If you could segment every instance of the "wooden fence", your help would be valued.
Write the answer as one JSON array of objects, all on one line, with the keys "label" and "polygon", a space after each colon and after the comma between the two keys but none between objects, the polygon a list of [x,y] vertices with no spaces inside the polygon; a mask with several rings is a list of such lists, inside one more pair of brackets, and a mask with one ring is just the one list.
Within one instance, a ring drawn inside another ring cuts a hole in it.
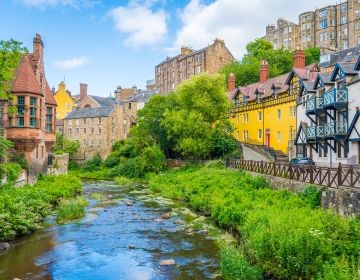
[{"label": "wooden fence", "polygon": [[298,165],[294,165],[287,163],[272,163],[260,161],[234,159],[228,160],[227,165],[230,168],[239,169],[261,174],[274,176],[316,185],[333,188],[344,187],[360,189],[360,167],[348,166],[340,164],[336,168],[329,167]]}]

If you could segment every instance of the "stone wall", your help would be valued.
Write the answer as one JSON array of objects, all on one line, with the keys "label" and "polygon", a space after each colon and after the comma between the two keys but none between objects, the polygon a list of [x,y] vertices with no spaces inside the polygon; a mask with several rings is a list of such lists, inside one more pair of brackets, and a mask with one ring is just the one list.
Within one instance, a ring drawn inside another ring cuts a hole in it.
[{"label": "stone wall", "polygon": [[69,154],[64,154],[62,155],[55,155],[53,160],[53,164],[50,166],[49,167],[47,173],[50,175],[55,175],[66,174],[68,170],[69,158]]},{"label": "stone wall", "polygon": [[[360,212],[360,190],[353,189],[349,188],[325,188],[321,186],[317,186],[319,190],[322,190],[322,195],[321,202],[323,209],[334,209],[339,215],[344,216],[357,216]],[[247,172],[254,176],[261,176],[266,178],[270,183],[272,188],[277,189],[285,189],[294,192],[298,193],[303,191],[308,184],[301,182],[268,175],[258,174],[259,173]]]}]

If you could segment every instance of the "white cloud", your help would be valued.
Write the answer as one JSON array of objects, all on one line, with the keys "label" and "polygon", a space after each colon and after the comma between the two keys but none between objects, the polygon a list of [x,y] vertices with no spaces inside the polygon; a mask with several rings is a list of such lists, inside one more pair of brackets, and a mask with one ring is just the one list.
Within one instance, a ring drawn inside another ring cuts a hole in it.
[{"label": "white cloud", "polygon": [[65,70],[71,69],[78,68],[85,65],[89,63],[89,59],[86,57],[76,57],[69,59],[65,60],[57,61],[54,63],[55,67]]},{"label": "white cloud", "polygon": [[82,8],[80,7],[87,8],[92,7],[95,5],[99,3],[99,1],[91,0],[22,0],[27,6],[31,6],[43,9],[47,7],[64,6],[70,6],[74,8]]},{"label": "white cloud", "polygon": [[316,6],[321,7],[332,4],[327,0],[308,1],[304,1],[299,6],[297,1],[281,0],[216,0],[209,4],[205,4],[200,0],[190,0],[186,7],[180,10],[179,14],[182,24],[176,36],[174,43],[168,50],[172,52],[178,51],[181,46],[189,46],[195,48],[201,48],[211,43],[213,39],[218,38],[224,39],[226,44],[236,57],[240,58],[244,51],[246,43],[257,38],[265,35],[265,29],[268,24],[276,24],[277,18],[282,17],[292,21],[297,22],[298,15],[305,11],[314,10]]},{"label": "white cloud", "polygon": [[164,10],[160,9],[156,11],[151,10],[151,6],[155,1],[150,0],[144,1],[140,1],[132,1],[126,6],[121,6],[114,9],[109,12],[109,16],[113,19],[116,31],[117,30],[128,35],[124,43],[129,46],[135,47],[148,46],[154,46],[163,41],[167,33],[167,16]]}]

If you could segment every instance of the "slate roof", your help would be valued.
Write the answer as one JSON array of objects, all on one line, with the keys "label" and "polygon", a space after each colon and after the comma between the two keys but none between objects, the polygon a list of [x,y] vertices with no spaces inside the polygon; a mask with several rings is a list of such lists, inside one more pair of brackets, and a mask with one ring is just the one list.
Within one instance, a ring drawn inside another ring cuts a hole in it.
[{"label": "slate roof", "polygon": [[178,55],[173,57],[169,57],[165,60],[161,62],[157,65],[156,66],[156,67],[166,63],[174,60],[181,57],[181,59],[185,59],[191,56],[198,54],[207,50],[210,46],[206,46],[208,47],[205,47],[199,50],[195,50],[189,54],[185,55],[181,54]]},{"label": "slate roof", "polygon": [[16,71],[15,78],[14,82],[13,83],[12,92],[17,93],[30,93],[41,94],[41,89],[38,83],[36,78],[32,67],[28,57],[27,55],[23,55],[21,59],[20,63]]},{"label": "slate roof", "polygon": [[355,70],[355,63],[339,63],[339,64],[343,70],[344,70],[345,74],[351,75],[355,75],[359,72]]},{"label": "slate roof", "polygon": [[76,119],[85,118],[104,117],[109,116],[113,111],[114,110],[114,106],[108,106],[108,107],[88,108],[86,108],[75,110],[68,114],[65,118],[66,119]]},{"label": "slate roof", "polygon": [[103,107],[113,106],[115,104],[115,100],[113,98],[107,97],[103,97],[91,95],[88,95],[92,98],[98,103],[99,103],[100,106]]},{"label": "slate roof", "polygon": [[315,82],[311,81],[302,81],[302,84],[306,90],[307,91],[315,91],[314,88]]},{"label": "slate roof", "polygon": [[330,79],[331,79],[331,73],[324,73],[320,72],[319,75],[324,83],[327,84],[328,84],[332,83]]}]

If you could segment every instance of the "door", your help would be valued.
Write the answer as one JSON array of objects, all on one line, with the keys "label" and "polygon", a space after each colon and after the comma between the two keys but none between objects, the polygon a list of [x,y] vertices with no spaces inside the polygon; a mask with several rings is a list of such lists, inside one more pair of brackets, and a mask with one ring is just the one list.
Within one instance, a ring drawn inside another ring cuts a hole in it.
[{"label": "door", "polygon": [[270,147],[270,132],[267,132],[266,135],[266,146],[269,147]]}]

